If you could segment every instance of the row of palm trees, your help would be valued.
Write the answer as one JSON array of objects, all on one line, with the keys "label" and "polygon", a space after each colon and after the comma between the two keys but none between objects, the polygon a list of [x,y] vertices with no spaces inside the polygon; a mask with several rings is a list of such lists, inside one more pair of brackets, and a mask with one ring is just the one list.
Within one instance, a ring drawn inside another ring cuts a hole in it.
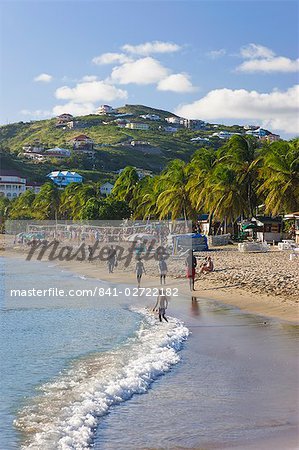
[{"label": "row of palm trees", "polygon": [[217,151],[210,148],[203,148],[196,151],[189,163],[177,159],[172,161],[160,175],[153,177],[146,177],[140,181],[134,167],[127,167],[119,177],[115,184],[113,191],[115,198],[127,201],[132,209],[134,218],[170,218],[174,220],[178,218],[195,219],[199,212],[209,213],[211,219],[228,221],[233,223],[240,217],[253,217],[259,205],[264,205],[265,212],[272,215],[276,215],[299,210],[299,139],[275,142],[271,144],[265,144],[261,147],[255,139],[239,136],[234,136]]},{"label": "row of palm trees", "polygon": [[116,181],[112,194],[106,199],[100,198],[99,183],[71,184],[61,191],[51,182],[45,183],[37,195],[28,190],[10,204],[0,204],[0,208],[10,219],[71,219],[75,220],[120,219],[131,217],[135,219],[174,219],[182,218],[196,220],[199,213],[208,213],[211,221],[222,221],[234,223],[239,217],[253,217],[259,205],[263,205],[266,213],[276,215],[299,210],[299,139],[277,142],[260,146],[255,139],[235,135],[219,149],[203,148],[196,151],[188,163],[178,159],[173,160],[161,174],[153,177],[148,176],[140,180],[135,168],[127,166]]}]

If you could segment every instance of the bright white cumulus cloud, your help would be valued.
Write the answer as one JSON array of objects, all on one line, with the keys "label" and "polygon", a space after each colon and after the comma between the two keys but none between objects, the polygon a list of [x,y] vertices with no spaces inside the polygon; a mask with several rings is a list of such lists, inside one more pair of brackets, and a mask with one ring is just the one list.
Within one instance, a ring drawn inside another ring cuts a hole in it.
[{"label": "bright white cumulus cloud", "polygon": [[89,82],[84,82],[78,83],[75,87],[63,86],[56,90],[55,95],[57,99],[66,100],[76,103],[85,104],[101,101],[105,101],[109,102],[118,99],[127,99],[127,92],[103,81],[91,81]]},{"label": "bright white cumulus cloud", "polygon": [[97,56],[92,59],[92,62],[97,65],[106,65],[118,63],[122,64],[126,62],[130,61],[130,58],[126,55],[122,53],[117,53],[110,52]]},{"label": "bright white cumulus cloud", "polygon": [[130,62],[126,63],[120,66],[114,67],[111,74],[111,81],[116,83],[123,84],[135,84],[144,85],[156,83],[163,79],[169,74],[169,70],[162,65],[159,61],[151,57],[146,57]]},{"label": "bright white cumulus cloud", "polygon": [[161,91],[170,91],[180,93],[184,93],[193,92],[197,89],[191,83],[189,75],[185,73],[179,73],[175,74],[172,74],[158,82],[157,89]]},{"label": "bright white cumulus cloud", "polygon": [[42,73],[40,74],[34,78],[34,81],[37,82],[41,82],[48,83],[52,81],[53,77],[52,75],[46,73]]},{"label": "bright white cumulus cloud", "polygon": [[52,111],[52,115],[57,116],[66,112],[73,115],[74,116],[81,116],[90,114],[94,113],[96,109],[95,105],[92,102],[82,103],[69,102],[62,105],[58,105],[54,106]]},{"label": "bright white cumulus cloud", "polygon": [[126,44],[122,46],[122,50],[129,53],[140,55],[148,55],[156,53],[170,53],[178,51],[182,48],[177,44],[169,42],[157,41],[153,41],[151,42],[147,42],[142,44],[134,45]]},{"label": "bright white cumulus cloud", "polygon": [[274,90],[269,93],[260,93],[254,90],[250,91],[243,89],[234,90],[225,88],[212,90],[204,97],[192,103],[183,105],[177,108],[176,114],[184,117],[198,119],[218,121],[228,119],[255,122],[274,130],[296,134],[299,132],[298,109],[299,85],[295,85],[284,91]]},{"label": "bright white cumulus cloud", "polygon": [[277,56],[274,51],[264,46],[251,43],[247,46],[241,48],[240,55],[246,60],[238,66],[236,70],[240,72],[252,73],[259,72],[271,73],[276,72],[286,73],[295,72],[299,71],[299,59],[293,60],[287,57],[281,56]]}]

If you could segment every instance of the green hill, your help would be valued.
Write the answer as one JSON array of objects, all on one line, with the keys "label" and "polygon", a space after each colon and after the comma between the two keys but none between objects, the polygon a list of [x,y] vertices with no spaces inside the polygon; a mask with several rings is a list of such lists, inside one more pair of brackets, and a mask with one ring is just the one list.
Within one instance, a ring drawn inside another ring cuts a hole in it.
[{"label": "green hill", "polygon": [[[152,171],[156,173],[161,171],[171,159],[178,158],[188,160],[195,150],[205,145],[211,145],[216,148],[224,142],[217,138],[210,138],[209,142],[192,142],[191,138],[200,136],[206,137],[212,134],[215,130],[212,125],[207,124],[203,130],[190,130],[182,127],[175,133],[168,133],[163,128],[169,125],[165,120],[166,117],[175,116],[173,113],[141,105],[126,105],[117,109],[117,115],[93,115],[74,117],[75,129],[56,127],[57,119],[15,123],[0,127],[0,139],[2,158],[2,168],[17,168],[25,174],[29,174],[31,181],[41,181],[50,170],[57,169],[66,169],[84,171],[84,179],[103,180],[116,178],[113,172],[128,165],[132,165]],[[33,162],[24,157],[23,145],[41,142],[47,149],[57,146],[71,149],[70,139],[80,134],[86,134],[95,141],[95,158],[91,160],[85,156],[72,155],[72,157],[62,161],[55,159],[42,162]],[[146,131],[141,131],[118,127],[115,120],[123,117],[130,121],[147,123],[150,128]],[[216,131],[227,130],[240,132],[244,129],[237,125],[233,127],[220,126]],[[156,121],[147,120],[139,117],[146,114],[155,114],[160,116],[160,120]],[[132,140],[149,142],[149,145],[129,145]]]}]

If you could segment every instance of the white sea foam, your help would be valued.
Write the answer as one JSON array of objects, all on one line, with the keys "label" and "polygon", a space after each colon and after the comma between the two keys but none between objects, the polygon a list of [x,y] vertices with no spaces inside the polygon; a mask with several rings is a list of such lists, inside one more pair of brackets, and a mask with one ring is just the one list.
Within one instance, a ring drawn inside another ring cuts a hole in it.
[{"label": "white sea foam", "polygon": [[75,362],[72,367],[62,374],[53,383],[48,383],[41,387],[42,394],[21,411],[15,424],[25,435],[27,439],[22,448],[38,450],[67,450],[74,449],[79,450],[89,448],[92,443],[94,432],[102,416],[108,413],[110,407],[125,401],[135,394],[141,394],[146,392],[153,381],[171,369],[180,359],[178,352],[189,333],[188,329],[178,320],[171,317],[169,323],[160,323],[150,314],[145,310],[138,310],[134,311],[143,315],[141,326],[134,336],[118,349],[99,354],[95,354]]}]

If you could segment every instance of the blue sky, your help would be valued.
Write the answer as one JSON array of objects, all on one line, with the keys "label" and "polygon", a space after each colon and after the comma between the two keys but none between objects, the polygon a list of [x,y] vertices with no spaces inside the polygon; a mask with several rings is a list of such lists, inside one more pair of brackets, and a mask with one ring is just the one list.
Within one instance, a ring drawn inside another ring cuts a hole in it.
[{"label": "blue sky", "polygon": [[126,104],[143,104],[172,111],[187,117],[225,123],[258,123],[286,136],[297,135],[298,128],[298,2],[292,1],[114,1],[81,1],[1,2],[1,123],[46,118],[64,112],[88,114],[104,103],[119,106]]}]

